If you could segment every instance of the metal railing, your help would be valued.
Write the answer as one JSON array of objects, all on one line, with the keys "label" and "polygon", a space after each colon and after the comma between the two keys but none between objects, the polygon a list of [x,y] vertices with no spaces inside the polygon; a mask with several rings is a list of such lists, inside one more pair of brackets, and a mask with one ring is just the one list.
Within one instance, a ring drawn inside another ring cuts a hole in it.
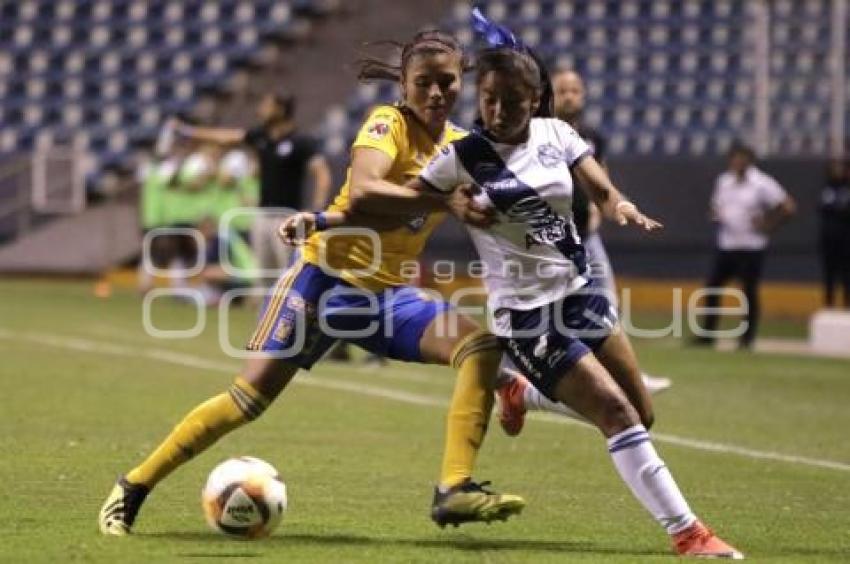
[{"label": "metal railing", "polygon": [[78,150],[61,147],[37,149],[31,156],[22,155],[0,164],[0,239],[14,239],[30,231],[37,217],[45,215],[64,215],[80,213],[86,208],[85,153]]},{"label": "metal railing", "polygon": [[32,207],[35,212],[48,214],[74,214],[83,211],[86,205],[85,172],[85,152],[71,148],[54,147],[46,150],[37,150],[33,153],[32,162],[33,177],[32,182]]},{"label": "metal railing", "polygon": [[19,157],[0,165],[0,228],[3,234],[13,238],[25,233],[31,228],[33,216],[31,203],[32,171],[32,163],[30,158],[24,157]]}]

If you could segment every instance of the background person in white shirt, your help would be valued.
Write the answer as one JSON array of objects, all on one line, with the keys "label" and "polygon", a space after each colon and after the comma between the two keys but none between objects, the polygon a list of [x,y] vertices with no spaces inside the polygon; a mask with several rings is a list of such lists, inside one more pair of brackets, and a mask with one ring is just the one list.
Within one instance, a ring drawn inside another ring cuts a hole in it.
[{"label": "background person in white shirt", "polygon": [[[730,149],[728,170],[722,173],[717,179],[711,201],[711,218],[718,224],[717,249],[712,269],[706,284],[706,288],[719,288],[733,280],[741,282],[747,302],[747,329],[740,338],[740,346],[745,349],[751,347],[756,334],[759,316],[759,302],[758,293],[764,255],[770,236],[778,226],[796,212],[796,203],[776,180],[754,166],[754,151],[745,145],[737,143]],[[711,332],[717,329],[718,318],[716,314],[708,314],[703,321],[702,328]],[[710,308],[718,308],[721,296],[714,294],[706,299],[705,305]],[[697,342],[703,344],[712,344],[714,339],[711,335],[698,337]]]}]

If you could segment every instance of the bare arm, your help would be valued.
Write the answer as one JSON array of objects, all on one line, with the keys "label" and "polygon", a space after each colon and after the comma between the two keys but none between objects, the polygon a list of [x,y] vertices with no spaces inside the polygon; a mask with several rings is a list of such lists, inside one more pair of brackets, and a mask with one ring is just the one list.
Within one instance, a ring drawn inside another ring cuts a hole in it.
[{"label": "bare arm", "polygon": [[382,151],[366,147],[357,147],[353,152],[349,186],[350,204],[352,210],[380,215],[412,215],[417,213],[446,210],[446,197],[428,190],[417,178],[404,187],[385,180],[393,164],[392,159]]},{"label": "bare arm", "polygon": [[588,203],[588,227],[587,229],[589,233],[593,233],[597,231],[601,225],[602,217],[598,207],[593,203]]},{"label": "bare arm", "polygon": [[756,220],[756,227],[764,233],[769,234],[776,230],[778,227],[796,213],[797,207],[795,200],[790,196],[786,196],[784,200],[767,212],[761,217]]},{"label": "bare arm", "polygon": [[246,129],[236,128],[224,128],[195,126],[189,125],[177,120],[173,120],[174,128],[180,135],[193,140],[213,143],[221,145],[232,145],[242,143],[246,133]]},{"label": "bare arm", "polygon": [[[368,214],[357,212],[324,211],[323,215],[326,229],[332,229],[338,227],[361,227],[378,231],[391,230],[405,225],[408,220],[407,216],[399,216],[395,217],[383,215]],[[318,212],[297,212],[285,219],[278,228],[278,235],[287,245],[300,245],[313,233],[317,230]]]},{"label": "bare arm", "polygon": [[573,169],[581,187],[587,191],[590,199],[597,205],[603,216],[623,226],[632,222],[648,231],[662,227],[660,223],[642,214],[633,203],[627,200],[613,184],[605,171],[591,155],[581,160]]},{"label": "bare arm", "polygon": [[[587,201],[587,232],[590,233],[596,232],[599,228],[602,220],[602,217],[598,206],[592,201]],[[583,185],[583,180],[576,178],[579,187],[585,194],[589,193],[589,188]],[[603,162],[597,161],[600,167],[607,173],[608,171],[607,165]]]},{"label": "bare arm", "polygon": [[327,204],[331,190],[332,179],[330,169],[324,156],[317,154],[308,161],[308,171],[312,179],[313,185],[313,192],[312,209],[321,209]]},{"label": "bare arm", "polygon": [[720,192],[720,177],[715,182],[709,206],[708,215],[709,220],[713,223],[719,223],[721,219],[720,211],[719,209],[717,200]]}]

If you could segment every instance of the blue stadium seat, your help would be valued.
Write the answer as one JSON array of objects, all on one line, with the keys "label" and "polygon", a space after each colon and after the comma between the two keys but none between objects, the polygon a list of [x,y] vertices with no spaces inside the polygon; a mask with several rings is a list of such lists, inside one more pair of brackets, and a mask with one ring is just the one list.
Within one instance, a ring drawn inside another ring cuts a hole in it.
[{"label": "blue stadium seat", "polygon": [[256,53],[264,38],[280,38],[293,27],[295,13],[321,13],[325,9],[312,0],[189,0],[178,2],[161,0],[26,0],[0,2],[0,115],[2,126],[0,153],[30,149],[34,144],[74,138],[102,156],[93,159],[99,165],[121,162],[133,142],[153,139],[163,118],[170,113],[190,110],[201,88],[219,85],[236,62]]}]

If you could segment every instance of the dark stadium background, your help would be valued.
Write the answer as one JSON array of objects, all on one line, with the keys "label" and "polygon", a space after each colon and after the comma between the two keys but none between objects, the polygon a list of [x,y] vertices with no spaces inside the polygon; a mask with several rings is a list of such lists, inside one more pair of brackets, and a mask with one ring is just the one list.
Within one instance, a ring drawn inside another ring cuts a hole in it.
[{"label": "dark stadium background", "polygon": [[[283,85],[297,96],[299,130],[321,138],[333,165],[335,187],[343,181],[347,145],[366,109],[378,101],[394,99],[390,86],[356,85],[353,67],[364,42],[405,37],[419,28],[440,26],[470,45],[469,2],[434,1],[326,0],[185,2],[101,0],[0,2],[0,73],[3,77],[0,100],[0,272],[99,274],[134,262],[139,255],[139,235],[134,223],[138,189],[132,174],[148,154],[166,117],[176,115],[205,124],[251,126],[255,102],[263,92]],[[842,1],[635,0],[628,2],[577,0],[502,0],[477,3],[493,18],[510,26],[551,64],[568,64],[583,73],[588,86],[588,120],[611,140],[610,169],[625,191],[667,224],[663,234],[640,238],[608,226],[603,231],[618,274],[628,277],[700,281],[708,271],[714,231],[707,219],[707,201],[727,148],[738,138],[756,146],[763,168],[777,178],[799,202],[800,213],[775,236],[766,264],[766,279],[814,284],[819,277],[817,207],[827,157],[843,152],[843,133],[848,116],[845,42],[846,22],[833,21]],[[459,225],[446,224],[431,241],[425,260],[473,258],[473,251]],[[70,214],[52,214],[50,206],[32,204],[33,155],[40,146],[46,156],[47,197]],[[75,163],[84,179],[88,209],[69,206],[71,171]],[[471,80],[467,82],[456,119],[465,125],[474,114]],[[80,81],[79,93],[67,86]]]}]

